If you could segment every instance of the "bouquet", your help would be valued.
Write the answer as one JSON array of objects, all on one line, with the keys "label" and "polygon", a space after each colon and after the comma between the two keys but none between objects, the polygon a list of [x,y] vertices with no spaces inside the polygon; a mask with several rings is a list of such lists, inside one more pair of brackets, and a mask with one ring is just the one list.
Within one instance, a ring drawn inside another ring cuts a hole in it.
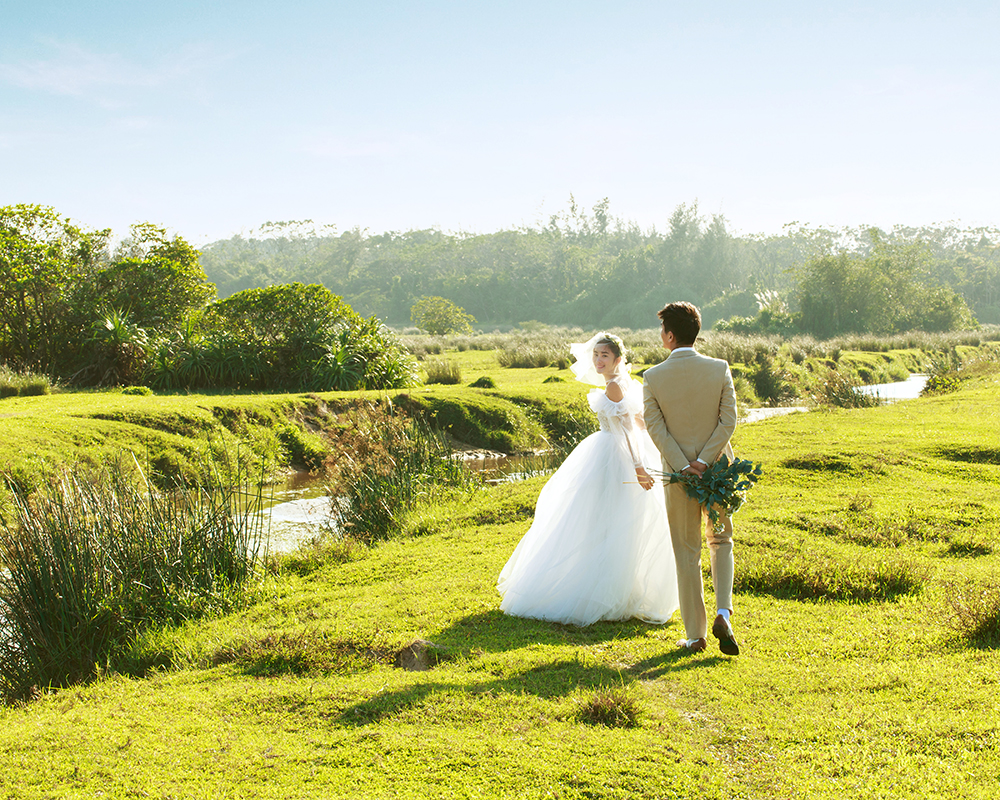
[{"label": "bouquet", "polygon": [[738,511],[745,501],[747,491],[756,483],[762,472],[760,463],[756,465],[745,459],[736,459],[731,462],[724,453],[717,461],[706,469],[702,476],[685,473],[670,473],[653,470],[647,470],[652,476],[661,480],[664,484],[681,483],[687,495],[696,500],[707,509],[713,527],[718,528],[721,511],[730,517]]}]

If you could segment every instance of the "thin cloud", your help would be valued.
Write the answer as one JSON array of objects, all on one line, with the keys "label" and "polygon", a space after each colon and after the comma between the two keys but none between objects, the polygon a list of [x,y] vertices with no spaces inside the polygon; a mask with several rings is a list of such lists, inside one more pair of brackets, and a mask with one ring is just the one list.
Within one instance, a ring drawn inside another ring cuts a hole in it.
[{"label": "thin cloud", "polygon": [[108,93],[119,89],[152,88],[174,83],[200,71],[210,64],[228,60],[231,56],[221,55],[204,46],[187,46],[174,56],[159,64],[148,66],[130,60],[117,53],[96,53],[72,44],[50,41],[49,46],[56,52],[52,58],[0,63],[0,81],[25,89],[106,102]]}]

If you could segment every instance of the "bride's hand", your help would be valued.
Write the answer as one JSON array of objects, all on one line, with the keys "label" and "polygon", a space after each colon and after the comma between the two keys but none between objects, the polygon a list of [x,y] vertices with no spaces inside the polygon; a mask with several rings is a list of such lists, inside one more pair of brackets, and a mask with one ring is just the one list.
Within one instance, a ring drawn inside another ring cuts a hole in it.
[{"label": "bride's hand", "polygon": [[636,475],[640,485],[644,490],[649,491],[655,483],[652,477],[646,472],[645,468],[640,466],[641,467],[636,467]]}]

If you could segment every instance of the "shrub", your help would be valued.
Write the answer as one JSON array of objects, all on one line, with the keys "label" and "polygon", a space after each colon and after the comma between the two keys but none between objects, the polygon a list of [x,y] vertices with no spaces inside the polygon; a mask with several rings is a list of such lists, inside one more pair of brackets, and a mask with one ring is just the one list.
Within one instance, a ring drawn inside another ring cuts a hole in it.
[{"label": "shrub", "polygon": [[787,369],[767,353],[760,352],[756,354],[754,363],[748,366],[749,371],[747,377],[757,397],[763,402],[775,405],[788,401],[796,397],[796,390],[793,384],[793,377]]},{"label": "shrub", "polygon": [[492,377],[483,375],[469,384],[472,388],[495,389],[497,386],[496,382]]},{"label": "shrub", "polygon": [[144,386],[127,386],[122,389],[122,395],[149,396],[155,394],[151,388]]},{"label": "shrub", "polygon": [[878,406],[880,401],[877,396],[860,391],[861,383],[854,375],[830,369],[820,384],[817,396],[819,402],[826,405],[843,408],[865,408]]},{"label": "shrub", "polygon": [[454,459],[447,437],[419,420],[411,418],[389,405],[360,402],[348,412],[348,424],[333,435],[334,440],[327,466],[334,524],[341,533],[367,543],[388,538],[401,529],[403,514],[414,506],[417,500],[437,484],[471,487],[476,479],[461,461]]}]

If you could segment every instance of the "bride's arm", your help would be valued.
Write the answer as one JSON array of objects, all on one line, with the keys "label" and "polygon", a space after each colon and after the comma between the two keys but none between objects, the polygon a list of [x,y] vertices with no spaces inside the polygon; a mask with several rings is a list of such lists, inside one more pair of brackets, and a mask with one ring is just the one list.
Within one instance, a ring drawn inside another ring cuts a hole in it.
[{"label": "bride's arm", "polygon": [[[634,467],[639,484],[647,491],[652,488],[654,482],[642,463],[641,452],[638,442],[633,441],[634,433],[633,425],[636,421],[641,426],[641,415],[634,415],[626,411],[622,416],[612,416],[610,421],[613,432],[624,442]],[[624,398],[623,390],[616,381],[610,381],[607,386],[605,393],[609,400],[619,404]]]}]

